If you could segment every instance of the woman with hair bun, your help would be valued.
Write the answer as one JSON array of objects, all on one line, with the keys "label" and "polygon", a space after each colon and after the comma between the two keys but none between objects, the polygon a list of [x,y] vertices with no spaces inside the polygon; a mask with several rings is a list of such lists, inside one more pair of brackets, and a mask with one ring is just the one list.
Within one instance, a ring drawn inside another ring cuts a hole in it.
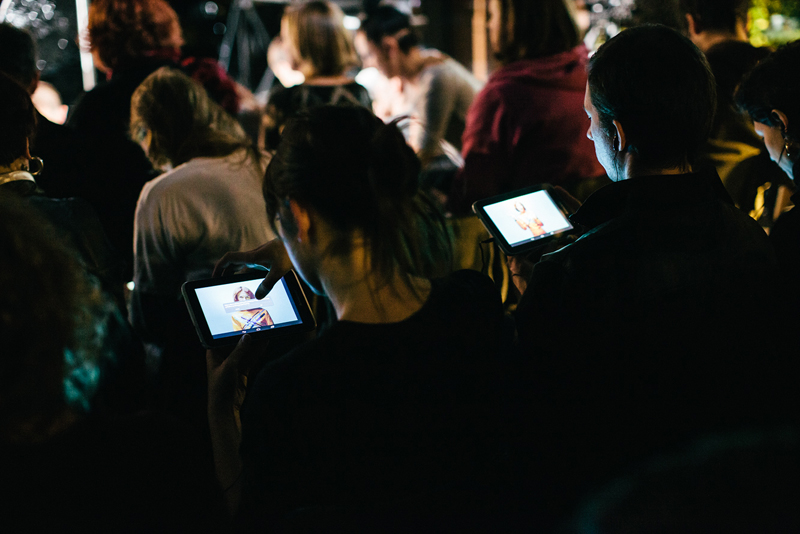
[{"label": "woman with hair bun", "polygon": [[[402,500],[412,509],[449,485],[463,489],[486,462],[487,417],[490,398],[484,382],[501,340],[502,304],[491,280],[476,271],[461,271],[433,280],[428,249],[442,250],[447,244],[418,190],[419,162],[394,124],[385,125],[366,109],[324,106],[288,123],[264,184],[268,218],[285,248],[283,260],[272,243],[272,271],[284,271],[287,258],[314,291],[329,296],[339,320],[314,339],[264,367],[258,376],[251,376],[241,416],[241,435],[236,429],[232,406],[239,366],[259,353],[247,335],[227,358],[218,351],[208,352],[209,410],[218,476],[231,506],[252,517],[282,518],[299,509],[319,511],[318,519],[360,517]],[[249,254],[227,255],[218,266],[264,260],[268,247]]]},{"label": "woman with hair bun", "polygon": [[270,96],[264,121],[265,131],[265,148],[274,150],[280,140],[280,133],[289,118],[306,109],[325,104],[359,105],[371,109],[371,100],[365,88],[359,84],[347,72],[358,63],[351,34],[344,26],[344,14],[338,6],[328,1],[312,1],[287,7],[281,22],[281,41],[287,52],[293,69],[302,73],[305,79],[302,84],[279,90]]}]

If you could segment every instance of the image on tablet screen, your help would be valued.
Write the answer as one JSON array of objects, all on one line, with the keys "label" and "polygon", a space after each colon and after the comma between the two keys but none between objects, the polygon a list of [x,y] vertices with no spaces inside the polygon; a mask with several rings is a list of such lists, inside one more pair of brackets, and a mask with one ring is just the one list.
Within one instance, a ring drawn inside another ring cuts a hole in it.
[{"label": "image on tablet screen", "polygon": [[252,280],[196,289],[196,294],[211,335],[215,339],[268,329],[298,324],[302,322],[283,279],[277,283],[267,296],[259,300],[254,297],[262,278]]},{"label": "image on tablet screen", "polygon": [[540,239],[550,235],[572,229],[572,225],[559,209],[550,196],[546,191],[540,190],[526,195],[502,201],[485,206],[484,210],[503,237],[512,247]]}]

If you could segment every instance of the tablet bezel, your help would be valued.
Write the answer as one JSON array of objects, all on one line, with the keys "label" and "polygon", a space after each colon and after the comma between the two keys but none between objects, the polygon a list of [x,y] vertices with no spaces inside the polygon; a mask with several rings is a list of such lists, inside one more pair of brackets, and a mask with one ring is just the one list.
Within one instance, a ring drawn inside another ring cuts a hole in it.
[{"label": "tablet bezel", "polygon": [[[493,238],[499,247],[506,255],[513,256],[524,254],[541,247],[561,236],[577,232],[574,223],[569,220],[570,211],[563,204],[552,186],[548,184],[537,184],[525,188],[487,198],[474,202],[472,206],[473,211]],[[545,191],[561,213],[573,227],[543,237],[539,239],[529,241],[513,246],[507,241],[485,210],[486,206],[531,194],[538,191]]]},{"label": "tablet bezel", "polygon": [[[223,277],[185,282],[182,287],[182,293],[188,309],[190,316],[203,346],[209,348],[236,344],[245,333],[215,339],[211,333],[197,295],[197,289],[247,281],[262,280],[266,274],[262,271],[250,271],[250,272]],[[291,270],[281,279],[286,281],[286,287],[298,313],[301,323],[282,327],[269,328],[254,332],[249,332],[250,336],[265,337],[278,336],[310,331],[316,328],[316,322],[306,297],[295,272]]]}]

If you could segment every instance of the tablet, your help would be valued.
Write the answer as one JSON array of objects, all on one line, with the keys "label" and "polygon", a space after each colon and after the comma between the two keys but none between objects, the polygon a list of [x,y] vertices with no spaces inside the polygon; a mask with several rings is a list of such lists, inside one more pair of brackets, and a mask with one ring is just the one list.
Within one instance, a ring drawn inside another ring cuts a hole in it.
[{"label": "tablet", "polygon": [[559,201],[552,187],[547,184],[540,184],[523,189],[479,201],[473,203],[473,211],[477,215],[503,252],[508,255],[518,255],[528,252],[545,244],[556,237],[572,232],[574,228],[568,218],[569,212]]},{"label": "tablet", "polygon": [[192,320],[203,345],[208,348],[236,343],[245,334],[260,336],[272,336],[313,330],[316,325],[312,312],[295,273],[291,271],[278,282],[264,299],[256,299],[255,292],[265,276],[262,270],[232,276],[185,282],[181,288]]}]

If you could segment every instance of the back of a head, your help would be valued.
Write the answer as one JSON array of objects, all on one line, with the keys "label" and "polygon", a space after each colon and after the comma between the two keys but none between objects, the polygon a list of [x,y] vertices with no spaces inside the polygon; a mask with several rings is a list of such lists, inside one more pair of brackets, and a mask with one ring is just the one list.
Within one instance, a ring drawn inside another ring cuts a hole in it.
[{"label": "back of a head", "polygon": [[330,2],[317,0],[288,7],[284,15],[289,35],[289,42],[297,61],[309,65],[315,76],[338,76],[343,74],[348,68],[356,63],[356,53],[350,34],[344,26],[344,14],[338,6]]},{"label": "back of a head", "polygon": [[361,27],[369,41],[380,47],[383,37],[393,37],[398,36],[398,44],[401,51],[407,53],[414,47],[419,45],[419,39],[412,26],[410,16],[394,7],[387,5],[382,5],[371,11]]},{"label": "back of a head", "polygon": [[0,193],[0,271],[0,376],[0,434],[4,440],[27,441],[40,439],[64,407],[64,350],[74,342],[73,335],[81,314],[80,308],[82,281],[75,257],[58,241],[57,234],[34,208],[11,196]]},{"label": "back of a head", "polygon": [[501,32],[499,49],[496,53],[497,58],[505,64],[522,59],[531,59],[553,55],[570,50],[581,43],[579,31],[565,0],[538,0],[534,2],[527,0],[499,0],[501,7]]},{"label": "back of a head", "polygon": [[684,13],[691,15],[695,22],[698,33],[706,31],[732,33],[736,31],[737,24],[746,22],[751,0],[681,0],[681,7]]},{"label": "back of a head", "polygon": [[145,57],[155,52],[174,51],[176,56],[183,42],[179,20],[176,13],[165,0],[93,0],[89,10],[89,37],[91,50],[96,53],[105,66],[111,69],[118,68],[138,58]]},{"label": "back of a head", "polygon": [[36,123],[35,110],[29,94],[17,81],[0,72],[0,165],[7,166],[26,154],[28,140],[34,136]]},{"label": "back of a head", "polygon": [[[429,247],[447,248],[430,225],[426,225],[426,216],[420,212],[418,186],[420,162],[394,123],[386,125],[365,108],[350,106],[321,106],[289,122],[283,132],[281,141],[267,171],[264,187],[268,216],[274,226],[275,216],[290,198],[311,208],[323,218],[337,235],[331,253],[344,254],[349,251],[354,233],[362,234],[372,254],[373,265],[377,271],[387,275],[398,268],[404,273],[419,274],[428,258],[423,257]],[[286,229],[289,222],[282,218],[282,226]]]},{"label": "back of a head", "polygon": [[209,97],[205,89],[198,83],[179,71],[166,67],[162,67],[147,77],[134,93],[131,102],[131,136],[141,142],[146,131],[152,134],[147,156],[158,166],[169,164],[176,166],[196,157],[222,157],[249,146],[247,136],[235,120]]},{"label": "back of a head", "polygon": [[31,90],[33,84],[38,78],[38,71],[36,67],[37,50],[35,42],[30,33],[4,22],[0,27],[0,48],[3,52],[0,56],[0,71],[15,79],[26,89]]},{"label": "back of a head", "polygon": [[756,65],[742,80],[736,92],[735,98],[737,105],[755,121],[774,128],[782,129],[783,125],[772,112],[778,110],[786,114],[790,127],[783,134],[793,141],[800,142],[800,130],[797,126],[800,122],[800,71],[797,67],[800,63],[800,41],[795,41],[772,53]]},{"label": "back of a head", "polygon": [[628,145],[635,156],[635,166],[652,170],[682,167],[692,164],[709,134],[712,125],[716,103],[715,82],[705,57],[688,39],[672,29],[658,25],[646,25],[623,31],[603,45],[590,59],[588,81],[592,103],[598,111],[601,127],[608,132],[613,131],[613,121],[619,121],[624,129]]}]

